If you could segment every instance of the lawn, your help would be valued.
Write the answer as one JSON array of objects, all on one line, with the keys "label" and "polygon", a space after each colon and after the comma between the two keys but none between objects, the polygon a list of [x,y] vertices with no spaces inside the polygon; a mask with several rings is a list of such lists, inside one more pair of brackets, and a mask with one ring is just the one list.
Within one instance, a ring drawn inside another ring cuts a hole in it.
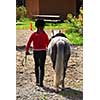
[{"label": "lawn", "polygon": [[[27,29],[25,30],[29,29],[30,25],[31,22],[32,24],[33,31],[35,28],[36,30],[35,26],[35,22],[33,20],[26,18],[24,19],[20,20],[22,21],[17,21],[16,24],[16,29],[18,30]],[[64,23],[50,23],[46,22],[45,30],[46,29],[66,29],[67,31],[68,24]]]},{"label": "lawn", "polygon": [[[46,30],[51,29],[58,29],[66,31],[65,32],[65,34],[69,40],[71,44],[80,45],[84,44],[83,43],[83,37],[79,32],[75,30],[75,27],[71,26],[73,25],[65,22],[63,23],[48,23],[46,22],[45,30],[46,28]],[[16,22],[16,30],[26,30],[30,29],[30,23],[32,23],[32,27],[34,31],[36,29],[35,26],[35,22],[30,19],[26,18],[25,18],[21,20]]]}]

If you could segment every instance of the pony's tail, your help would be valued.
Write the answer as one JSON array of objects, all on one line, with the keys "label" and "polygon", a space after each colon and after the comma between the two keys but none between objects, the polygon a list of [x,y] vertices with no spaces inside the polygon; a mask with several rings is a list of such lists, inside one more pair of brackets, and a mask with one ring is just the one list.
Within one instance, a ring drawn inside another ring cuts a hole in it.
[{"label": "pony's tail", "polygon": [[64,59],[64,49],[63,42],[58,41],[57,44],[57,53],[56,58],[55,71],[55,77],[54,81],[55,79],[54,84],[57,88],[59,86],[57,85],[61,85],[60,84],[63,79],[64,67],[63,69],[64,65],[64,61],[63,63]]}]

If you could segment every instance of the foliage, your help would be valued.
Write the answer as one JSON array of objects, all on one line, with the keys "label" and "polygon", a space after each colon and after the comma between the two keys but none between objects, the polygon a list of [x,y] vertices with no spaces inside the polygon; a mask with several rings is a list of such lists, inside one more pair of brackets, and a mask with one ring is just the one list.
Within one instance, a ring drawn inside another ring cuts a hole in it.
[{"label": "foliage", "polygon": [[65,34],[67,37],[70,43],[76,45],[83,45],[83,38],[80,34],[76,33],[70,33],[72,34],[65,33]]},{"label": "foliage", "polygon": [[70,12],[67,16],[67,20],[65,20],[65,23],[69,24],[68,25],[67,29],[66,30],[65,34],[69,40],[70,40],[71,44],[75,44],[82,45],[83,43],[83,9],[84,8],[80,7],[80,13],[77,17],[72,15]]},{"label": "foliage", "polygon": [[71,13],[67,14],[67,20],[64,21],[68,24],[69,24],[69,26],[67,32],[67,33],[71,33],[75,32],[80,34],[83,35],[83,9],[84,8],[80,7],[80,13],[77,17],[72,15]]},{"label": "foliage", "polygon": [[18,6],[20,7],[16,7],[16,20],[20,20],[26,17],[27,11],[25,7],[23,6]]}]

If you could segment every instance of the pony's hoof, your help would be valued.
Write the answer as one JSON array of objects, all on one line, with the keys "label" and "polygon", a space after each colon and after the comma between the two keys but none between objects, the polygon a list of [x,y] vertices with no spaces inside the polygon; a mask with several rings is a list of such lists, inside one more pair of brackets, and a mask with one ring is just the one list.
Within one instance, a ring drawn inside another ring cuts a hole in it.
[{"label": "pony's hoof", "polygon": [[66,89],[64,88],[60,89],[63,91]]},{"label": "pony's hoof", "polygon": [[59,89],[55,89],[55,93],[59,93]]}]

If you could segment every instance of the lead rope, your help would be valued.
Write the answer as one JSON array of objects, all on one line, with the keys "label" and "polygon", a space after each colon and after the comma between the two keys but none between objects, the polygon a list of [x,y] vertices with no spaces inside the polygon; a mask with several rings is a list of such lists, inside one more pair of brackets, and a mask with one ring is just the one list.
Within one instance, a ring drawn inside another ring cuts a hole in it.
[{"label": "lead rope", "polygon": [[22,60],[22,66],[25,66],[27,63],[27,56],[26,54]]},{"label": "lead rope", "polygon": [[[24,66],[27,64],[28,57],[26,56],[29,56],[25,54],[24,58],[23,58],[21,63],[23,67]],[[35,53],[31,53],[28,55],[33,55]]]}]

